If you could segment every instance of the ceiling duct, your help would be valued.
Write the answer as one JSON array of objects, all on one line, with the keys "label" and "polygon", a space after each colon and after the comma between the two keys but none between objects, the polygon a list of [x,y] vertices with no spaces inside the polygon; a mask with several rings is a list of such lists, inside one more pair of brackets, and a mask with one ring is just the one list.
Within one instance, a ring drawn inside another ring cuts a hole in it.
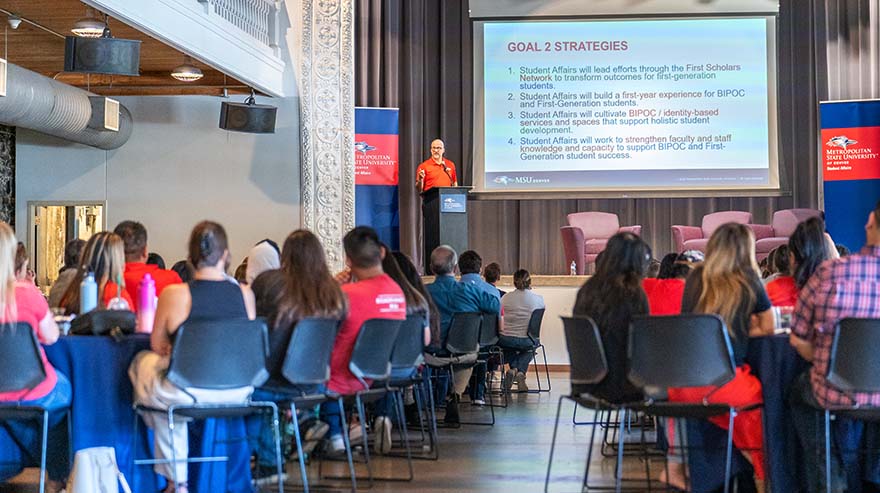
[{"label": "ceiling duct", "polygon": [[129,139],[133,124],[130,112],[123,105],[119,105],[118,131],[104,130],[90,127],[93,115],[93,104],[90,99],[94,94],[54,80],[10,63],[7,67],[7,96],[0,99],[0,123],[29,129],[71,141],[106,150],[116,149],[121,146]]}]

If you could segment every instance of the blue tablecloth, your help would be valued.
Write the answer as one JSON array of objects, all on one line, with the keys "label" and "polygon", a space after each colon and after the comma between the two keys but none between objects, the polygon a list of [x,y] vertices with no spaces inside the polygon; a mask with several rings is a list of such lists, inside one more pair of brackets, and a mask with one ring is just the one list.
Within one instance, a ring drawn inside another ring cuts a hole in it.
[{"label": "blue tablecloth", "polygon": [[[87,447],[106,446],[114,447],[120,468],[131,484],[133,476],[132,447],[136,447],[137,458],[152,458],[151,435],[142,421],[138,425],[140,433],[134,441],[133,432],[135,414],[132,408],[132,387],[127,372],[129,364],[138,352],[149,348],[149,336],[135,335],[117,341],[109,337],[77,336],[62,337],[55,345],[45,347],[48,359],[56,370],[67,375],[74,389],[71,408],[73,452]],[[190,424],[190,455],[228,455],[230,461],[223,463],[190,464],[190,491],[208,493],[221,491],[250,492],[249,447],[245,441],[222,443],[227,437],[238,438],[245,436],[244,420],[240,419],[218,419]],[[151,466],[138,466],[137,482],[131,485],[135,493],[158,491],[164,482],[152,473]],[[0,450],[6,449],[2,444],[4,437],[0,434]]]},{"label": "blue tablecloth", "polygon": [[[787,415],[787,391],[797,376],[808,368],[809,364],[798,355],[790,345],[788,335],[750,339],[746,361],[762,385],[765,458],[771,491],[775,493],[791,493],[806,490],[801,483],[804,473],[801,469],[802,455],[791,420]],[[688,423],[689,447],[704,446],[706,450],[689,454],[689,466],[695,492],[714,491],[723,485],[724,444],[727,432],[705,422],[693,421]],[[742,457],[736,454],[735,471],[748,467]]]}]

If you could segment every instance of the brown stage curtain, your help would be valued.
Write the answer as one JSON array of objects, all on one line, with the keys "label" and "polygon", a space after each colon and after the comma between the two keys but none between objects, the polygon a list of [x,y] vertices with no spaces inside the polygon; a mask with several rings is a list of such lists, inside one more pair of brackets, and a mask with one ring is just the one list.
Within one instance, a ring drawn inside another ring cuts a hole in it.
[{"label": "brown stage curtain", "polygon": [[[753,213],[755,223],[768,223],[775,210],[794,207],[818,207],[818,101],[829,98],[829,85],[835,98],[877,96],[877,13],[872,0],[781,0],[778,27],[778,91],[781,187],[791,195],[780,197],[733,198],[729,197],[636,199],[533,200],[482,200],[469,203],[470,246],[481,254],[485,262],[498,261],[506,274],[520,267],[541,274],[567,274],[559,229],[568,213],[592,210],[618,213],[622,225],[642,224],[642,234],[659,257],[673,249],[671,224],[699,225],[702,215],[719,210],[746,210]],[[457,163],[461,184],[471,184],[472,142],[472,31],[467,0],[356,0],[356,105],[400,108],[400,201],[401,249],[421,265],[421,224],[419,198],[413,185],[415,167],[428,156],[429,141],[439,137],[446,142],[447,157]]]}]

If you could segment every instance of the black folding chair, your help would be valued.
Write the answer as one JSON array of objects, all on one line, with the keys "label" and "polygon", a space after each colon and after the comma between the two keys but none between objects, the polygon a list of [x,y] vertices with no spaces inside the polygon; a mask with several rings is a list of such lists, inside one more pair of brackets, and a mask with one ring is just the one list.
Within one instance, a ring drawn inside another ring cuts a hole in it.
[{"label": "black folding chair", "polygon": [[[724,321],[718,315],[693,314],[671,316],[635,317],[630,325],[628,351],[629,366],[628,379],[639,388],[697,387],[712,386],[718,388],[735,378],[735,366],[732,347]],[[761,404],[737,407],[724,403],[709,403],[707,395],[700,403],[690,403],[655,401],[649,398],[636,408],[649,415],[672,418],[702,419],[729,414],[724,481],[724,492],[729,492],[732,461],[732,440],[734,429],[734,419],[738,412],[754,409]],[[649,464],[646,459],[646,476],[650,478]]]},{"label": "black folding chair", "polygon": [[[227,390],[250,386],[257,387],[267,380],[266,358],[268,353],[268,339],[266,325],[262,320],[230,319],[220,320],[193,321],[179,327],[176,332],[167,379],[181,389],[196,389]],[[134,432],[133,439],[138,437],[138,413],[167,413],[169,431],[173,431],[175,416],[196,419],[242,417],[267,410],[271,412],[276,454],[276,465],[279,491],[283,490],[283,467],[281,457],[279,423],[277,405],[273,402],[248,401],[241,403],[177,404],[161,409],[135,404]],[[134,466],[162,463],[172,463],[172,480],[177,483],[175,464],[182,462],[210,462],[227,461],[228,457],[179,458],[174,455],[173,436],[172,432],[172,459],[133,459]]]},{"label": "black folding chair", "polygon": [[[880,392],[880,370],[877,355],[880,350],[880,319],[865,319],[847,318],[840,321],[837,325],[831,349],[828,372],[826,378],[829,383],[847,395],[855,402],[855,392]],[[826,492],[832,492],[831,471],[831,429],[830,424],[832,415],[868,422],[880,422],[880,407],[854,405],[847,407],[835,406],[824,410]]]},{"label": "black folding chair", "polygon": [[[342,410],[342,397],[315,390],[326,385],[330,377],[330,359],[340,324],[339,319],[305,318],[296,323],[287,348],[281,369],[281,373],[290,385],[278,386],[264,386],[263,389],[278,394],[283,394],[286,398],[281,402],[290,406],[292,416],[295,421],[297,414],[297,408],[311,408],[336,399]],[[302,444],[302,438],[299,426],[293,426],[304,493],[308,493],[310,489]],[[340,418],[352,482],[352,492],[356,491],[357,487],[348,434],[348,429],[344,414],[340,412]]]},{"label": "black folding chair", "polygon": [[[370,319],[365,321],[360,330],[352,352],[349,369],[362,385],[363,389],[352,394],[343,396],[345,402],[349,404],[353,401],[359,416],[362,435],[362,451],[368,474],[367,478],[356,479],[367,479],[371,488],[374,480],[394,480],[396,478],[374,477],[369,450],[369,439],[366,423],[365,402],[375,401],[389,392],[387,385],[391,370],[391,357],[395,341],[403,321],[386,319]],[[405,442],[408,450],[408,438],[404,427]],[[403,421],[403,414],[401,409],[399,418]],[[373,385],[369,384],[366,380],[373,380]],[[410,476],[412,471],[410,462]]]},{"label": "black folding chair", "polygon": [[[418,367],[423,363],[425,314],[421,311],[409,315],[401,327],[394,345],[391,358],[392,370],[412,369],[412,377],[403,379],[392,378],[387,385],[397,392],[412,385],[414,398],[420,418],[419,427],[421,434],[421,441],[423,445],[427,434],[429,450],[426,455],[411,455],[411,459],[435,460],[439,459],[437,426],[433,400],[433,391],[430,380],[417,373]],[[421,418],[424,409],[429,427],[426,434],[424,422]],[[399,453],[390,452],[387,456],[402,457]],[[401,400],[403,395],[398,395]]]},{"label": "black folding chair", "polygon": [[498,391],[504,398],[503,404],[494,404],[491,396],[495,394],[492,389],[494,378],[494,371],[490,371],[489,364],[493,355],[497,360],[500,368],[503,370],[504,362],[503,350],[498,345],[499,338],[498,323],[498,314],[493,314],[483,313],[480,330],[479,349],[476,369],[485,364],[486,373],[485,382],[485,395],[488,400],[487,406],[500,407],[507,408],[509,401],[509,393],[505,391],[503,382],[499,381]]},{"label": "black folding chair", "polygon": [[[608,363],[599,330],[593,320],[588,317],[569,318],[561,317],[563,321],[566,343],[570,361],[570,380],[572,385],[588,385],[600,383],[608,373]],[[576,393],[573,388],[571,395],[560,396],[557,408],[544,488],[545,493],[549,491],[551,471],[562,404],[564,400],[571,400],[577,406],[582,406],[595,411],[608,411],[621,410],[626,414],[628,406],[609,402],[588,393]],[[618,493],[622,490],[623,448],[621,443],[617,460],[615,485],[611,487],[589,485],[589,474],[596,428],[593,427],[587,453],[587,462],[582,486],[587,490],[594,489],[613,489]],[[623,442],[623,433],[619,438]]]},{"label": "black folding chair", "polygon": [[[535,372],[538,387],[537,390],[530,390],[531,393],[551,392],[551,386],[549,370],[545,346],[540,341],[540,336],[543,317],[545,313],[545,309],[541,308],[533,311],[531,314],[528,326],[528,336],[533,345],[533,365]],[[539,348],[543,356],[543,364],[547,383],[546,388],[542,388],[538,367],[537,354]]]},{"label": "black folding chair", "polygon": [[[47,375],[41,358],[40,347],[36,334],[29,324],[22,322],[0,325],[0,393],[27,390],[31,390],[44,381]],[[49,427],[49,410],[43,407],[23,404],[19,401],[0,402],[0,421],[17,420],[35,420],[41,424],[41,443],[39,493],[45,492],[46,474],[46,463]],[[66,415],[69,420],[69,410],[65,410]]]}]

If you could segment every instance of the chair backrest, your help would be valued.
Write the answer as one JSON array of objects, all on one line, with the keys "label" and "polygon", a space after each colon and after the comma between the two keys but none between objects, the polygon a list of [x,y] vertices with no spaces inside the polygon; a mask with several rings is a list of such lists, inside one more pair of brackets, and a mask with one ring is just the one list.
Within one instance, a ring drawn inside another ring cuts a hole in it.
[{"label": "chair backrest", "polygon": [[701,228],[703,233],[703,237],[708,239],[715,230],[720,226],[727,223],[732,222],[743,224],[749,224],[752,220],[752,214],[744,211],[722,211],[705,215],[702,220],[702,224]]},{"label": "chair backrest", "polygon": [[540,340],[541,327],[544,314],[545,314],[545,308],[540,308],[532,311],[529,321],[527,329],[527,334],[532,340],[536,342]]},{"label": "chair backrest", "polygon": [[268,353],[268,340],[266,324],[261,320],[233,319],[191,321],[179,327],[175,333],[170,365],[167,377],[169,381],[182,388],[199,388],[219,390],[261,385],[268,379],[269,373],[266,367],[266,361]]},{"label": "chair backrest", "polygon": [[392,368],[412,368],[420,364],[424,347],[424,328],[426,324],[426,312],[419,311],[408,315],[406,319],[400,327],[396,340],[393,347],[391,359]]},{"label": "chair backrest", "polygon": [[34,331],[28,323],[19,322],[15,324],[0,324],[0,392],[9,392],[32,389],[46,378],[46,372],[41,358],[39,342]]},{"label": "chair backrest", "polygon": [[612,213],[599,212],[591,211],[568,214],[567,218],[569,225],[577,227],[583,231],[585,239],[605,239],[609,238],[618,232],[620,227],[618,216]]},{"label": "chair backrest", "polygon": [[594,321],[588,317],[561,317],[564,327],[566,343],[570,361],[570,379],[572,384],[593,384],[601,382],[606,376],[608,372],[608,365],[600,333]]},{"label": "chair backrest", "polygon": [[390,377],[392,352],[400,329],[404,320],[378,319],[367,319],[361,327],[352,352],[349,368],[355,377],[368,389],[365,379],[378,380],[386,380]]},{"label": "chair backrest", "polygon": [[479,343],[480,347],[490,347],[496,345],[499,339],[498,328],[498,314],[494,314],[482,313],[482,320],[480,330]]},{"label": "chair backrest", "polygon": [[291,383],[299,386],[324,384],[330,379],[330,362],[332,351],[341,321],[335,319],[313,318],[306,318],[296,322],[285,356],[282,368],[282,375]]},{"label": "chair backrest", "polygon": [[689,314],[670,316],[648,316],[634,317],[630,326],[628,344],[629,380],[638,387],[652,386],[668,387],[719,386],[731,380],[736,375],[732,348],[726,327],[722,319],[716,315]]},{"label": "chair backrest", "polygon": [[880,361],[877,357],[880,346],[880,319],[863,319],[847,318],[840,321],[835,332],[830,356],[827,380],[830,384],[845,392],[880,392]]},{"label": "chair backrest", "polygon": [[454,354],[462,354],[474,352],[478,347],[482,318],[482,314],[477,312],[459,312],[453,314],[445,343],[445,348],[450,352]]},{"label": "chair backrest", "polygon": [[813,209],[800,208],[802,209],[788,209],[775,212],[772,219],[772,227],[774,231],[774,236],[779,237],[790,237],[797,228],[798,224],[811,218],[821,216],[821,211]]}]

